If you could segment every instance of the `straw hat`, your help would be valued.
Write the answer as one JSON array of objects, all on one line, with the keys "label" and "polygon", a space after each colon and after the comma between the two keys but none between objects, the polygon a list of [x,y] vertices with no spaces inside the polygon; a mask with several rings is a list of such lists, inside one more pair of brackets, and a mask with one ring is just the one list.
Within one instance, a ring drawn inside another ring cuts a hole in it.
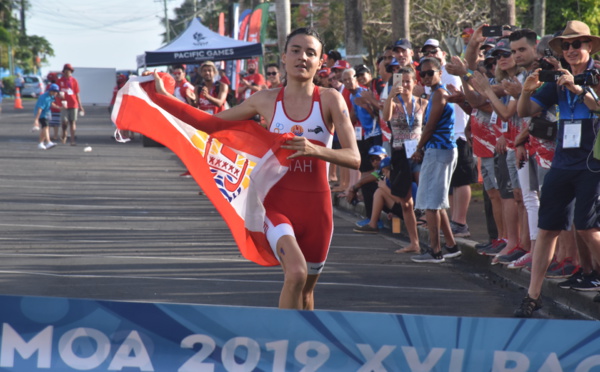
[{"label": "straw hat", "polygon": [[200,65],[200,69],[201,71],[203,67],[207,66],[212,68],[215,74],[218,72],[215,64],[211,61],[205,61]]},{"label": "straw hat", "polygon": [[591,47],[590,56],[600,51],[600,37],[591,35],[590,32],[590,28],[584,23],[580,21],[574,21],[569,21],[561,36],[558,36],[549,41],[549,46],[557,53],[562,53],[561,44],[564,40],[581,37],[588,37],[591,41],[590,43]]}]

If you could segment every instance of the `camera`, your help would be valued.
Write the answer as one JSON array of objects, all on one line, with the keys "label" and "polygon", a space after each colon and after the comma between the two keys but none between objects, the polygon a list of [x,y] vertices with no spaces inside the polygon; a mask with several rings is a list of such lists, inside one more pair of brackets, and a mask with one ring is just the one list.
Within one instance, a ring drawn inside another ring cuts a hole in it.
[{"label": "camera", "polygon": [[548,47],[544,51],[544,57],[542,58],[538,61],[539,65],[542,70],[553,70],[554,66],[550,63],[543,59],[546,58],[555,58],[552,52]]},{"label": "camera", "polygon": [[549,70],[541,70],[539,73],[538,77],[540,82],[556,82],[558,79],[563,73],[559,71]]},{"label": "camera", "polygon": [[503,29],[502,26],[484,26],[482,29],[482,36],[487,37],[501,37]]},{"label": "camera", "polygon": [[584,86],[594,86],[598,85],[599,82],[600,72],[598,69],[589,69],[591,70],[586,70],[584,73],[574,76],[574,84]]}]

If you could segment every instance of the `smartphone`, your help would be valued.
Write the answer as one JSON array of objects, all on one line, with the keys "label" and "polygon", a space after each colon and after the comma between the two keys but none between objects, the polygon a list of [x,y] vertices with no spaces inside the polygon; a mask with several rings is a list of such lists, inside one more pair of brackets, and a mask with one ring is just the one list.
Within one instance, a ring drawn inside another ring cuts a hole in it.
[{"label": "smartphone", "polygon": [[541,70],[538,77],[539,81],[544,82],[556,82],[558,79],[562,74],[563,73],[559,71],[549,70]]},{"label": "smartphone", "polygon": [[393,86],[395,86],[401,83],[402,79],[402,74],[400,73],[394,73],[393,76]]},{"label": "smartphone", "polygon": [[501,37],[502,35],[503,29],[502,31],[502,26],[484,26],[482,29],[482,36],[487,37]]}]

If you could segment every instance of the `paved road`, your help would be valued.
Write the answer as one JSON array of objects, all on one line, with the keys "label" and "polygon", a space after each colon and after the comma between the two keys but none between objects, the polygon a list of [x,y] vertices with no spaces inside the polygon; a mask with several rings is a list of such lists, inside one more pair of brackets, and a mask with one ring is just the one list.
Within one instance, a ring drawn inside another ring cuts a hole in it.
[{"label": "paved road", "polygon": [[[24,100],[25,110],[13,110],[11,101],[5,100],[0,118],[0,180],[0,294],[77,297],[82,298],[274,307],[277,303],[283,277],[280,268],[260,267],[241,258],[225,224],[192,180],[179,177],[184,168],[174,154],[165,148],[144,148],[139,141],[121,145],[110,138],[113,129],[105,107],[86,107],[86,116],[79,121],[77,146],[61,145],[47,151],[37,149],[36,134],[31,133],[33,100]],[[490,274],[484,266],[478,269],[459,260],[439,265],[415,264],[405,255],[396,255],[393,251],[406,243],[387,234],[361,235],[351,232],[355,217],[337,210],[335,218],[336,228],[329,259],[317,289],[316,306],[320,309],[466,316],[509,317],[523,294],[522,290]],[[553,306],[547,306],[541,317],[572,317]],[[85,146],[92,146],[92,152],[83,152]]]}]

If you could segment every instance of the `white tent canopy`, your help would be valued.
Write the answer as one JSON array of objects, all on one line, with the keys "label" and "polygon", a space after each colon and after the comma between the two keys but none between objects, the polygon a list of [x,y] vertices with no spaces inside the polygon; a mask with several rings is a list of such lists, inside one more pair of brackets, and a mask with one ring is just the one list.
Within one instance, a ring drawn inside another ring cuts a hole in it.
[{"label": "white tent canopy", "polygon": [[218,61],[227,60],[246,59],[262,55],[263,51],[261,44],[238,40],[215,33],[206,27],[195,17],[190,23],[187,29],[172,42],[154,51],[146,51],[144,55],[138,56],[137,61],[138,68],[176,64],[187,64],[200,63],[207,60],[214,60]]}]

